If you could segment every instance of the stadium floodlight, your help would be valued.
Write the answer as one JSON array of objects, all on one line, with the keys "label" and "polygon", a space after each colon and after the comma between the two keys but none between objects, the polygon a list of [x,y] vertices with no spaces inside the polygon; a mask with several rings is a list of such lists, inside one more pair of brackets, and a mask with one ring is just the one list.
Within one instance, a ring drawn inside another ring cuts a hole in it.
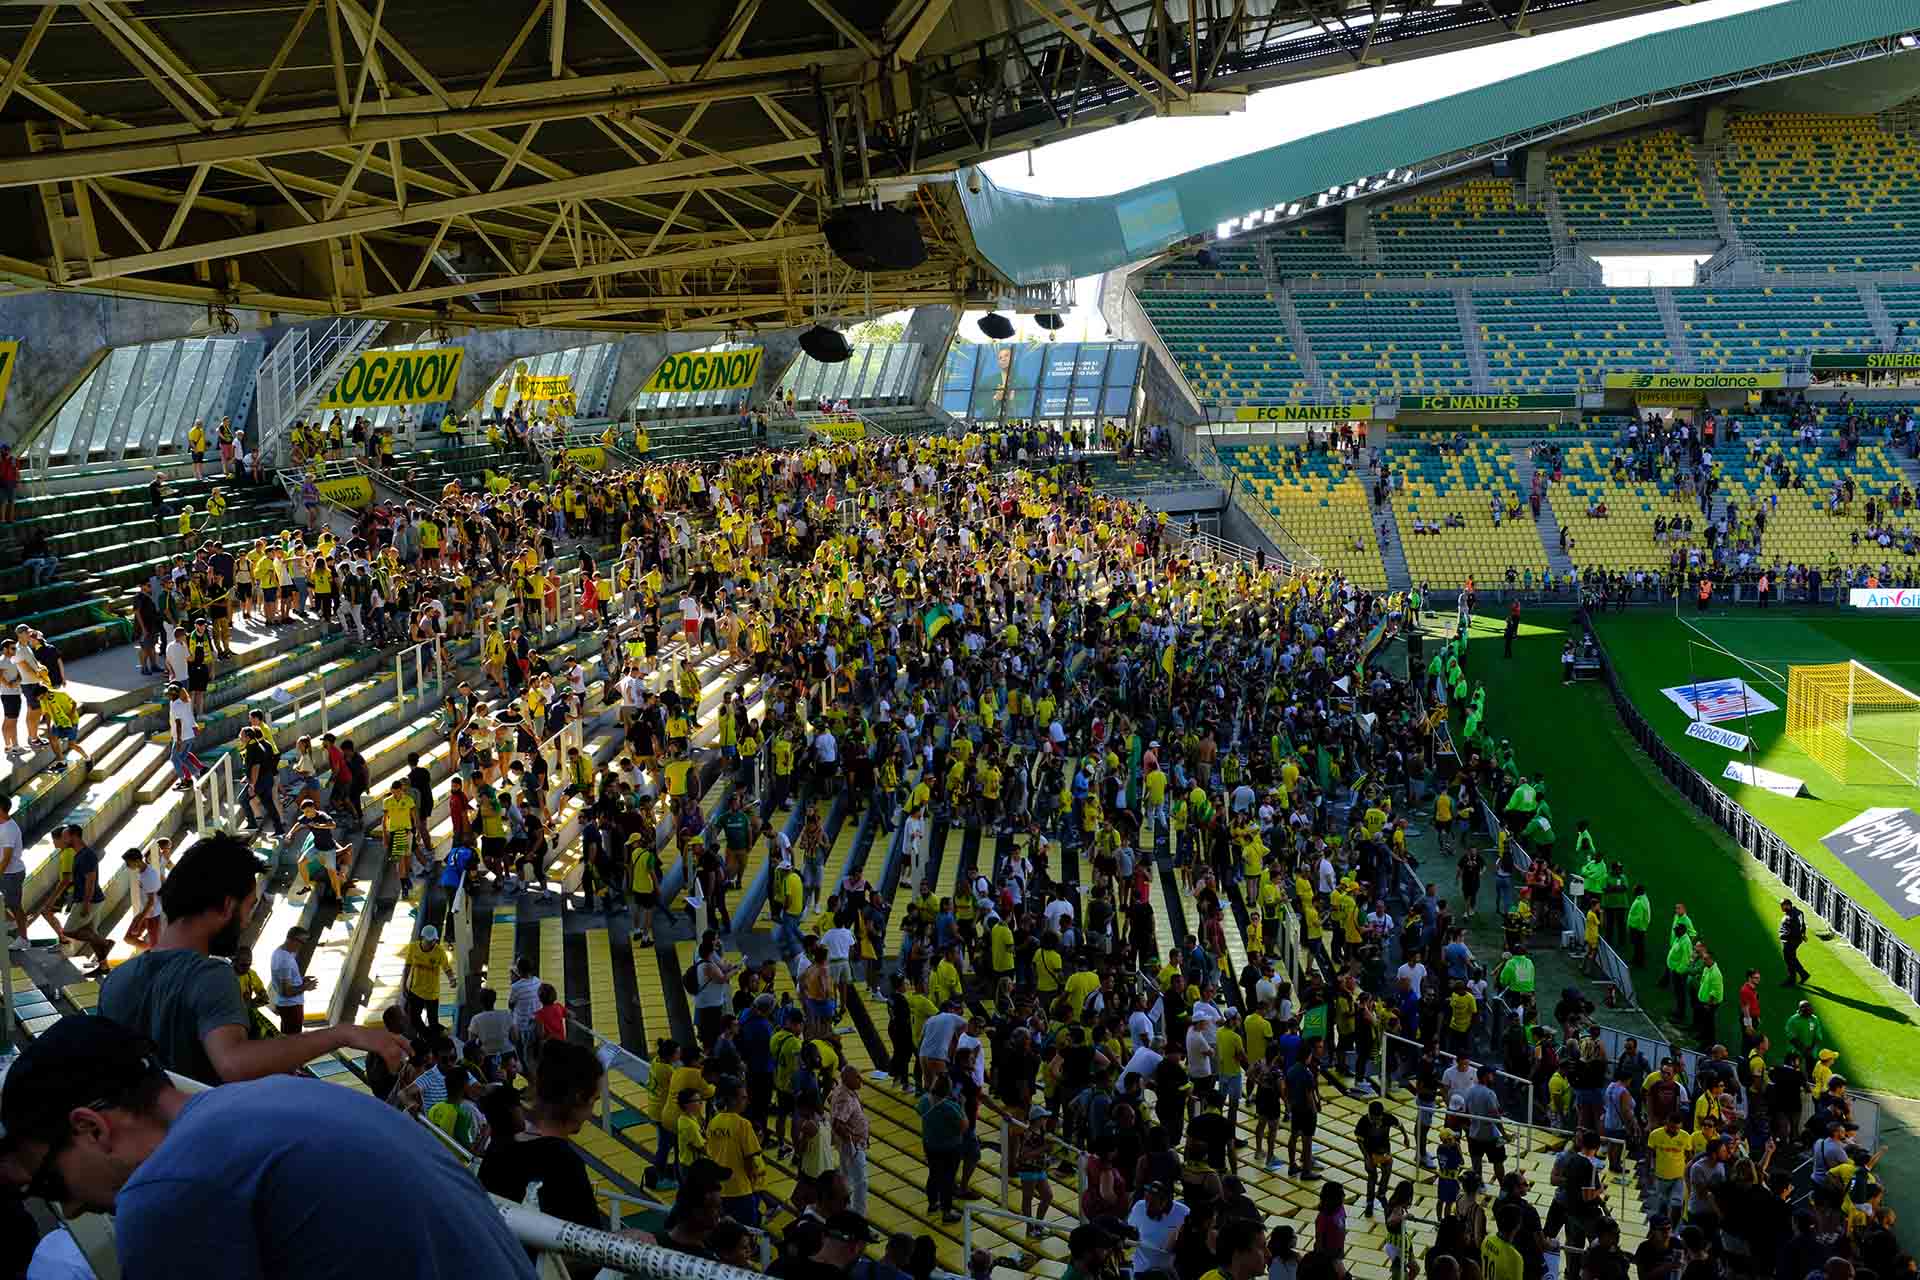
[{"label": "stadium floodlight", "polygon": [[1906,34],[1898,37],[1898,42],[1901,47],[1908,49],[1912,49],[1920,45],[1920,37],[1910,34]]}]

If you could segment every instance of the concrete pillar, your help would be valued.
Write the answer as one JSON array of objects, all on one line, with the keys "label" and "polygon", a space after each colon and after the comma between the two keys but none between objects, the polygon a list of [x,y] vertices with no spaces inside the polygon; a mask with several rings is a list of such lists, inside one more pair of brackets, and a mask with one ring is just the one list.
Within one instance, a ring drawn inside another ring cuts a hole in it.
[{"label": "concrete pillar", "polygon": [[926,404],[935,393],[937,380],[944,365],[945,355],[958,329],[962,313],[957,307],[944,305],[917,307],[909,318],[904,341],[922,343],[921,365],[915,372],[911,399],[916,404]]},{"label": "concrete pillar", "polygon": [[1702,145],[1709,146],[1717,145],[1724,140],[1728,114],[1727,108],[1719,103],[1707,107],[1701,120],[1700,138]]},{"label": "concrete pillar", "polygon": [[1345,250],[1350,257],[1360,259],[1364,256],[1368,226],[1369,206],[1359,201],[1344,205]]}]

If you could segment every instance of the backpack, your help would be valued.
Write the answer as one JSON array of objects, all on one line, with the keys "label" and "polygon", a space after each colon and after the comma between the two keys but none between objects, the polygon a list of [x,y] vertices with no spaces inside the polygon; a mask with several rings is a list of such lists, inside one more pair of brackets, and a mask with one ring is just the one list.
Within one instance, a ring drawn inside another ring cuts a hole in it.
[{"label": "backpack", "polygon": [[682,978],[683,987],[688,995],[698,995],[702,989],[703,985],[700,973],[701,962],[697,960],[684,971]]}]

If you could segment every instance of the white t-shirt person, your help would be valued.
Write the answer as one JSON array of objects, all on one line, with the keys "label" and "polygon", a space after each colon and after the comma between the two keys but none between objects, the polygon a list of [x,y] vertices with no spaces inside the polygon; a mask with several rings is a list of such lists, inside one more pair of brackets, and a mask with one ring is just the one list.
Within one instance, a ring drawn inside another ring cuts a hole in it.
[{"label": "white t-shirt person", "polygon": [[1149,1212],[1146,1199],[1135,1201],[1127,1221],[1137,1233],[1137,1243],[1132,1266],[1136,1275],[1146,1272],[1157,1271],[1172,1274],[1174,1270],[1173,1255],[1169,1246],[1174,1234],[1188,1216],[1188,1207],[1180,1200],[1174,1200],[1166,1214],[1156,1219]]},{"label": "white t-shirt person", "polygon": [[183,747],[192,743],[197,731],[197,722],[193,713],[191,702],[186,697],[169,702],[169,721],[170,731],[175,741]]},{"label": "white t-shirt person", "polygon": [[276,1008],[298,1008],[304,1004],[304,977],[300,971],[297,956],[285,947],[276,947],[271,954],[270,965],[271,984]]}]

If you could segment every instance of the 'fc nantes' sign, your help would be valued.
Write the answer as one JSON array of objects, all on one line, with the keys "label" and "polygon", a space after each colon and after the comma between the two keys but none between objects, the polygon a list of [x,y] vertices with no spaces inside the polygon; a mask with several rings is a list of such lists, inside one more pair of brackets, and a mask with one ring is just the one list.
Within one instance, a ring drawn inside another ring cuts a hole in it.
[{"label": "'fc nantes' sign", "polygon": [[337,504],[357,510],[364,510],[372,505],[374,496],[371,480],[363,475],[318,480],[316,487],[322,496]]},{"label": "'fc nantes' sign", "polygon": [[1243,406],[1235,408],[1235,420],[1242,422],[1309,422],[1344,421],[1370,419],[1374,416],[1374,405],[1368,403],[1337,405],[1285,405]]},{"label": "'fc nantes' sign", "polygon": [[1414,395],[1401,397],[1400,410],[1408,412],[1445,413],[1472,412],[1501,412],[1570,409],[1577,407],[1577,397],[1572,394],[1453,394],[1449,395]]},{"label": "'fc nantes' sign", "polygon": [[1783,387],[1785,382],[1784,373],[1760,371],[1728,373],[1607,373],[1603,385],[1608,389],[1639,390],[1744,390]]},{"label": "'fc nantes' sign", "polygon": [[1920,352],[1873,353],[1856,352],[1842,353],[1815,353],[1810,358],[1810,368],[1815,372],[1838,371],[1899,370],[1920,370]]},{"label": "'fc nantes' sign", "polygon": [[317,407],[323,410],[354,410],[374,407],[440,403],[452,399],[464,355],[463,347],[417,350],[371,350],[364,353],[347,369],[336,386]]},{"label": "'fc nantes' sign", "polygon": [[659,392],[744,389],[752,386],[758,377],[763,351],[759,346],[734,350],[686,353],[667,357],[641,388],[643,392]]}]

